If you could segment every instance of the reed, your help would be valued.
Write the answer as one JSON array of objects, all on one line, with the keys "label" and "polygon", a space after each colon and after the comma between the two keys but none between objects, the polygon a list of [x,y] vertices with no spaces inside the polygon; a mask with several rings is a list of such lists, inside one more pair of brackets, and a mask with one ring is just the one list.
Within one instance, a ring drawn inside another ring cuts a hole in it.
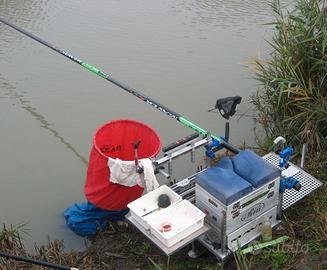
[{"label": "reed", "polygon": [[[272,144],[272,139],[280,135],[286,138],[288,144],[293,145],[299,154],[302,144],[306,143],[308,147],[305,170],[326,183],[327,179],[327,2],[315,0],[296,0],[291,12],[281,6],[279,0],[274,0],[271,4],[275,15],[274,30],[273,36],[269,43],[271,50],[267,60],[255,59],[253,66],[255,70],[255,77],[259,82],[259,89],[252,97],[252,102],[259,113],[259,121],[264,129],[267,137],[258,143],[263,150],[268,151]],[[326,199],[327,189],[325,184],[321,189],[301,203],[299,207],[293,207],[290,211],[286,212],[284,217],[287,221],[285,225],[286,230],[292,238],[310,247],[308,254],[298,254],[296,260],[299,265],[316,266],[312,259],[316,256],[325,256],[326,244],[327,229],[326,225],[327,209]]]},{"label": "reed", "polygon": [[326,161],[327,139],[327,14],[325,1],[309,0],[296,0],[294,10],[286,12],[281,6],[279,0],[274,0],[271,4],[275,15],[274,32],[272,39],[269,43],[271,50],[268,60],[254,59],[255,77],[259,82],[260,87],[256,94],[252,96],[252,102],[259,112],[259,119],[268,137],[272,138],[281,135],[285,137],[290,144],[298,147],[307,142],[310,156],[321,155]]}]

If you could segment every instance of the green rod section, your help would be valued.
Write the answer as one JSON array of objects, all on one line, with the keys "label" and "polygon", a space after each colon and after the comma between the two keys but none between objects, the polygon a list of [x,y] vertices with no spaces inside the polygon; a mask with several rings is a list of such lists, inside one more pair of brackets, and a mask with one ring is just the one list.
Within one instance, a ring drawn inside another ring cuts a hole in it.
[{"label": "green rod section", "polygon": [[[183,124],[188,127],[189,127],[194,130],[200,134],[204,136],[206,136],[209,132],[200,127],[196,125],[190,121],[183,117],[179,117],[179,119],[178,120]],[[219,141],[222,139],[217,137]]]}]

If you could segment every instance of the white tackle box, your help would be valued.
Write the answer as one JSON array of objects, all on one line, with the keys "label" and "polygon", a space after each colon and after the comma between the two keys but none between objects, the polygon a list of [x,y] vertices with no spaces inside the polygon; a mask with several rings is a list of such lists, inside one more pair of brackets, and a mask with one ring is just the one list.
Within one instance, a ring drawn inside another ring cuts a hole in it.
[{"label": "white tackle box", "polygon": [[[204,220],[205,214],[191,203],[187,200],[183,200],[179,202],[162,210],[161,212],[153,216],[148,219],[148,223],[150,227],[151,233],[165,245],[165,246],[170,247],[180,241],[189,236],[193,233],[197,231],[204,226]],[[165,224],[169,224],[172,228],[168,231],[163,231],[162,228]]]},{"label": "white tackle box", "polygon": [[171,203],[170,207],[179,202],[182,201],[182,197],[167,186],[163,185],[136,200],[132,202],[127,205],[130,210],[131,216],[141,225],[146,229],[149,229],[148,221],[151,217],[156,215],[165,209],[160,209],[158,206],[158,197],[162,194],[166,194],[170,199]]}]

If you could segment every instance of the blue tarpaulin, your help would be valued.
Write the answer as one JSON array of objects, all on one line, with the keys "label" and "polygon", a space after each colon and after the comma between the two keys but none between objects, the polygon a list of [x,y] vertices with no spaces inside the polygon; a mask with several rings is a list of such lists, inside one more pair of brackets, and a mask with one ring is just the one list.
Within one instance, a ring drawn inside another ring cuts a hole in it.
[{"label": "blue tarpaulin", "polygon": [[129,210],[122,210],[114,211],[106,210],[99,208],[95,206],[89,202],[85,203],[76,203],[64,211],[64,218],[65,216],[67,226],[74,232],[79,235],[84,237],[87,236],[94,236],[99,231],[105,229],[110,221],[116,221],[123,220],[125,215],[127,214]]}]

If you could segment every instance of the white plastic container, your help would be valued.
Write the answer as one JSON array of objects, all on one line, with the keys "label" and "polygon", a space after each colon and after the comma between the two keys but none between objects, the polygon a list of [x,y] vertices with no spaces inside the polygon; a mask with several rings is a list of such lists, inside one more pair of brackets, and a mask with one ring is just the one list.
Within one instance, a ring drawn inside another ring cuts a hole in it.
[{"label": "white plastic container", "polygon": [[175,192],[166,185],[163,185],[136,200],[132,202],[127,205],[130,210],[131,216],[141,225],[146,229],[149,229],[149,226],[147,222],[151,217],[156,215],[160,213],[160,212],[165,210],[158,207],[158,199],[161,194],[166,194],[170,198],[171,204],[168,208],[182,200],[182,197]]},{"label": "white plastic container", "polygon": [[[149,218],[148,223],[150,226],[151,233],[162,242],[165,246],[170,247],[187,237],[204,226],[204,220],[205,214],[191,203],[187,200],[183,200],[163,210],[156,215]],[[169,231],[163,231],[163,225],[168,224],[172,227]]]}]

